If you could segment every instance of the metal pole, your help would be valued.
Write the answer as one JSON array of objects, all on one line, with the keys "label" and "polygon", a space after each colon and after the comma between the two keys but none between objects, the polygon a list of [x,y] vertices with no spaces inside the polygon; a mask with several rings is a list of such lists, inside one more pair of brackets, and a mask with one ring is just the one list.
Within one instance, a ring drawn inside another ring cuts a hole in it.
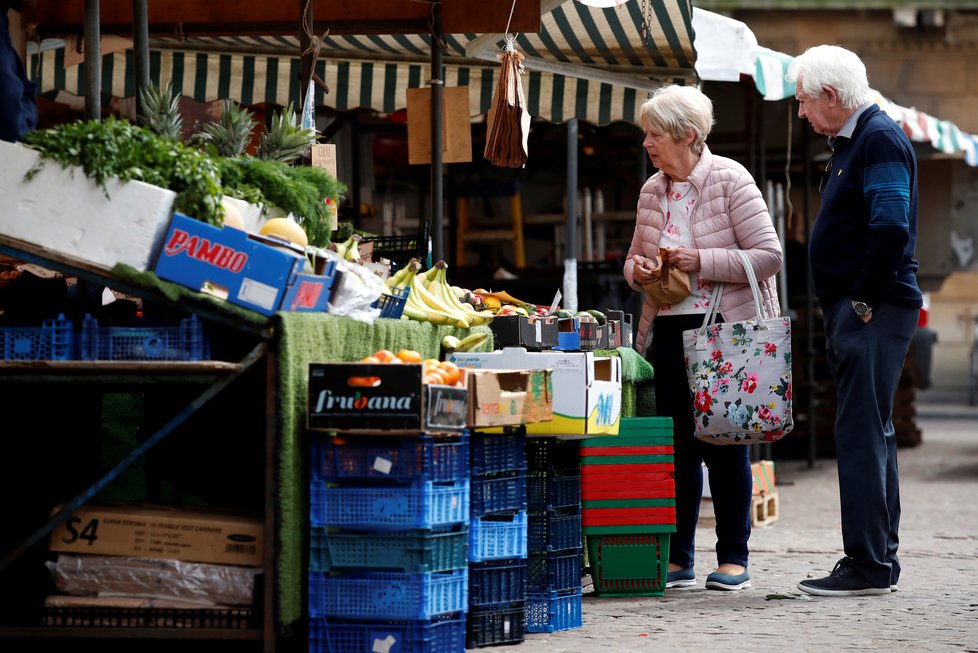
[{"label": "metal pole", "polygon": [[[442,36],[442,6],[440,0],[432,4],[431,55],[431,78],[429,82],[431,90],[431,215],[428,223],[432,240],[432,261],[437,261],[445,258],[443,238],[443,139],[442,135],[443,121],[443,98],[444,94]],[[422,228],[422,237],[428,230]]]},{"label": "metal pole", "polygon": [[578,153],[578,118],[571,118],[567,123],[567,170],[565,248],[563,295],[563,307],[573,311],[577,311],[577,223]]},{"label": "metal pole", "polygon": [[139,90],[150,84],[149,49],[148,22],[148,0],[133,0],[133,30],[135,73],[137,112],[137,116],[143,117],[143,108],[139,98]]},{"label": "metal pole", "polygon": [[83,36],[84,42],[85,102],[85,115],[87,120],[99,120],[101,116],[101,61],[100,38],[100,7],[99,0],[85,0],[84,11],[85,11]]}]

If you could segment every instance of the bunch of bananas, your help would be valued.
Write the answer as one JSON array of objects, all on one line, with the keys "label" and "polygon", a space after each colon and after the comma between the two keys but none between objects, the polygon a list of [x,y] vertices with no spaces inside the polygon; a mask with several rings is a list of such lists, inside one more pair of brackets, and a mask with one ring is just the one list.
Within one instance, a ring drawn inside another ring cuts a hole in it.
[{"label": "bunch of bananas", "polygon": [[427,272],[420,272],[421,264],[419,259],[413,258],[409,264],[390,277],[385,283],[390,290],[400,292],[405,288],[409,289],[403,313],[406,318],[435,324],[456,326],[462,328],[488,324],[493,315],[486,311],[477,311],[459,299],[447,280],[447,265],[445,261],[439,261]]},{"label": "bunch of bananas", "polygon": [[362,259],[359,249],[359,243],[364,239],[359,234],[353,233],[347,240],[342,243],[330,243],[330,249],[335,249],[336,253],[345,260],[360,263]]},{"label": "bunch of bananas", "polygon": [[489,334],[482,332],[469,334],[469,335],[461,339],[452,335],[445,335],[441,341],[441,349],[447,353],[464,352],[472,351],[478,348],[489,339]]}]

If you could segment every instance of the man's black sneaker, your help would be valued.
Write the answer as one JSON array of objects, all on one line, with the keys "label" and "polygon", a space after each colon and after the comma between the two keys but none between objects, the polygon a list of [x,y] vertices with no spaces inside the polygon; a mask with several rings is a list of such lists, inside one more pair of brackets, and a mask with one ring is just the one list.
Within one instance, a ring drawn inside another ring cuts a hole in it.
[{"label": "man's black sneaker", "polygon": [[891,592],[891,586],[876,587],[870,586],[851,565],[849,557],[840,559],[828,576],[818,579],[805,580],[798,583],[798,589],[811,595],[835,597],[885,595]]}]

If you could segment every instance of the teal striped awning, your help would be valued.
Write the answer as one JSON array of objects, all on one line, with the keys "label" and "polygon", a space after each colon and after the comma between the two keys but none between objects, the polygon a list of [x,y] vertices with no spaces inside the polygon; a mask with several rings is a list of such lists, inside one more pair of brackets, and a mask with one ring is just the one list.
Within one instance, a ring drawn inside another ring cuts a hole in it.
[{"label": "teal striped awning", "polygon": [[[540,33],[515,35],[515,48],[524,54],[524,84],[530,115],[557,123],[576,117],[599,125],[618,120],[636,122],[640,106],[651,90],[665,83],[695,82],[691,5],[688,0],[649,0],[647,16],[637,0],[609,9],[592,8],[570,0],[545,2]],[[150,78],[161,86],[171,82],[181,94],[202,102],[228,98],[246,104],[266,102],[281,105],[299,103],[299,37],[258,37],[228,36],[152,40],[150,56]],[[342,111],[362,107],[386,113],[406,107],[406,89],[425,87],[430,77],[431,38],[427,35],[407,34],[399,35],[327,36],[323,39],[315,71],[330,91],[315,87],[315,104]],[[446,86],[469,86],[470,116],[480,116],[490,109],[500,66],[495,58],[505,42],[502,35],[452,34],[444,36],[444,79]],[[42,93],[61,91],[80,96],[85,90],[83,65],[64,68],[63,48],[32,54],[30,67]],[[135,96],[133,50],[104,55],[102,67],[103,96],[119,97]]]}]

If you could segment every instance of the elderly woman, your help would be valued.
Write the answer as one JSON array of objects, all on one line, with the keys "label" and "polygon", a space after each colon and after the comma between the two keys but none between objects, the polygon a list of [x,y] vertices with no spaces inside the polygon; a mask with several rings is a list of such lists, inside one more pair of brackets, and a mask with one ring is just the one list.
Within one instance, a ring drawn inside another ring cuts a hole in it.
[{"label": "elderly woman", "polygon": [[[687,382],[681,333],[702,326],[714,282],[725,282],[718,321],[754,318],[755,309],[746,273],[735,250],[745,251],[760,282],[766,318],[781,314],[774,276],[782,265],[782,250],[761,192],[747,169],[733,160],[712,154],[705,142],[713,123],[712,101],[695,87],[668,86],[659,89],[641,107],[640,120],[645,136],[643,144],[657,172],[643,186],[638,200],[636,225],[623,273],[631,287],[645,295],[636,344],[655,369],[656,402],[660,415],[672,417],[674,426],[675,480],[677,531],[671,542],[667,588],[696,586],[694,567],[694,542],[703,486],[702,463],[707,466],[716,519],[718,567],[706,577],[706,588],[720,590],[749,589],[748,550],[752,480],[747,446],[719,446],[694,439],[693,406]],[[662,250],[666,261],[689,275],[691,294],[670,304],[658,305],[647,289],[656,276]]]}]

